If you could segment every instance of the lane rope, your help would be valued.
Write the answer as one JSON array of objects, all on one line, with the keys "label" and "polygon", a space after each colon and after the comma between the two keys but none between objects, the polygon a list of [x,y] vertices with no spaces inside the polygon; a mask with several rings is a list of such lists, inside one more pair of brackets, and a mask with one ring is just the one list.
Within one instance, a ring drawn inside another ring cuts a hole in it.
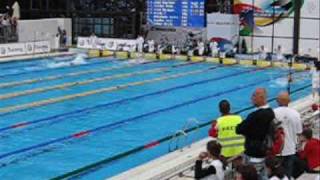
[{"label": "lane rope", "polygon": [[[0,65],[0,69],[3,70],[7,70],[19,68],[25,68],[38,67],[39,65],[39,60],[40,62],[40,63],[44,63],[42,62],[41,61],[47,61],[48,63],[52,62],[57,63],[66,62],[70,62],[76,57],[74,56],[70,56],[70,58],[61,60],[47,59],[40,59],[36,60],[33,62],[29,62],[25,64],[22,64],[14,66],[1,67]],[[7,62],[10,63],[12,62]],[[24,63],[23,61],[22,63]]]},{"label": "lane rope", "polygon": [[[80,76],[83,75],[95,73],[106,72],[110,71],[117,70],[134,67],[139,65],[143,65],[148,64],[160,62],[161,61],[149,61],[145,62],[125,65],[114,67],[110,67],[102,68],[91,70],[82,71],[71,73],[61,75],[51,76],[40,78],[31,79],[27,80],[12,82],[4,83],[0,83],[0,88],[6,88],[18,86],[23,85],[36,83],[46,81],[56,80],[68,77]],[[192,63],[180,63],[182,64],[186,64],[187,65]]]},{"label": "lane rope", "polygon": [[104,93],[111,92],[119,90],[128,89],[126,88],[144,85],[157,82],[171,79],[175,79],[180,77],[207,72],[217,68],[217,66],[213,66],[213,67],[205,69],[186,72],[157,78],[141,81],[133,82],[125,84],[109,87],[99,89],[70,95],[63,96],[55,98],[51,98],[43,100],[30,103],[0,108],[0,112],[1,114],[10,113],[33,108],[56,103],[65,101],[78,98]]},{"label": "lane rope", "polygon": [[[183,63],[177,65],[166,67],[158,68],[147,70],[137,72],[120,74],[112,75],[108,75],[103,77],[86,80],[82,81],[70,82],[57,85],[44,87],[32,89],[30,90],[24,90],[19,92],[15,92],[6,94],[0,95],[0,100],[2,100],[23,96],[45,92],[58,89],[62,89],[69,88],[75,86],[85,85],[98,82],[106,81],[124,78],[136,76],[138,75],[142,75],[155,73],[159,73],[167,71],[172,67],[173,68],[180,67],[192,64],[190,63]],[[108,69],[112,69],[110,68],[105,68]],[[85,72],[88,73],[88,72],[89,71]],[[67,76],[62,76],[65,77]]]},{"label": "lane rope", "polygon": [[186,84],[168,88],[153,92],[132,97],[118,100],[103,104],[96,105],[91,107],[81,109],[73,111],[60,114],[53,116],[40,119],[32,121],[25,121],[16,123],[3,128],[0,128],[0,133],[2,133],[11,129],[24,128],[28,126],[40,123],[52,121],[63,121],[67,117],[75,116],[82,113],[90,113],[95,110],[97,110],[101,108],[105,108],[111,106],[124,103],[129,101],[138,100],[148,97],[166,93],[181,89],[183,89],[195,86],[213,82],[245,74],[245,73],[249,73],[259,71],[257,70],[251,70],[249,71],[243,71],[221,76],[211,78]]},{"label": "lane rope", "polygon": [[13,77],[27,74],[36,73],[51,71],[56,70],[71,69],[77,67],[89,67],[94,65],[105,64],[110,63],[115,61],[117,60],[103,60],[101,61],[96,62],[92,62],[85,64],[79,64],[70,66],[66,66],[54,68],[50,68],[37,70],[27,71],[16,73],[6,74],[0,75],[0,79],[3,78]]},{"label": "lane rope", "polygon": [[[273,80],[271,79],[268,78],[248,84],[235,87],[225,91],[219,92],[209,95],[198,98],[181,103],[168,107],[160,109],[143,114],[133,117],[122,120],[112,123],[100,126],[92,129],[86,130],[81,131],[70,135],[55,139],[45,142],[20,149],[6,153],[0,155],[0,160],[11,156],[20,154],[28,152],[37,149],[41,148],[46,147],[53,144],[60,143],[70,140],[74,139],[78,139],[89,136],[90,135],[97,132],[115,129],[132,122],[137,121],[150,116],[155,115],[174,110],[175,109],[190,105],[206,100],[223,95],[238,91],[247,88],[258,85],[259,84],[267,82]],[[287,76],[281,75],[282,76],[278,76],[278,78]]]}]

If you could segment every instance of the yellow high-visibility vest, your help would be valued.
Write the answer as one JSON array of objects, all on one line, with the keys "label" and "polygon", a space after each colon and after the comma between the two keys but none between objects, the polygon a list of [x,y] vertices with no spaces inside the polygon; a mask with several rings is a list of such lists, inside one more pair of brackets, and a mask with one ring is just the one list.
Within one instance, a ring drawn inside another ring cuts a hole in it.
[{"label": "yellow high-visibility vest", "polygon": [[236,115],[228,115],[226,116],[221,117],[217,120],[218,134],[218,140],[219,142],[222,146],[222,150],[221,154],[226,157],[233,157],[239,155],[244,152],[244,142],[245,140],[243,136],[236,134],[236,126],[242,122],[242,118],[240,116]]}]

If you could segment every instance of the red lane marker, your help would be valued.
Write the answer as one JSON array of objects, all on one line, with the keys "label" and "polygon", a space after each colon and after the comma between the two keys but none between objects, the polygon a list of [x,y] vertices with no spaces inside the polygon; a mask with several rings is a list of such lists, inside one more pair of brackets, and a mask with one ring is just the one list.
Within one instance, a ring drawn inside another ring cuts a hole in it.
[{"label": "red lane marker", "polygon": [[159,145],[160,143],[157,141],[153,142],[152,142],[144,146],[146,147],[143,148],[148,149],[149,149]]},{"label": "red lane marker", "polygon": [[24,122],[22,123],[16,124],[11,126],[11,128],[14,128],[12,129],[17,128],[21,128],[28,125],[30,123]]},{"label": "red lane marker", "polygon": [[71,135],[75,138],[80,138],[86,136],[91,132],[87,131],[83,131],[78,133],[77,133],[73,135]]}]

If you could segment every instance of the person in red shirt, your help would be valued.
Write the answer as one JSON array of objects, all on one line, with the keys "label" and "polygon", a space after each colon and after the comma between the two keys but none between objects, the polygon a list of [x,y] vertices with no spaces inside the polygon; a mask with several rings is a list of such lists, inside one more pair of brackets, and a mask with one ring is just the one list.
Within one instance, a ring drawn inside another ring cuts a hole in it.
[{"label": "person in red shirt", "polygon": [[305,144],[303,148],[299,153],[300,158],[307,161],[309,171],[320,171],[320,140],[315,138],[313,138],[313,134],[311,129],[305,129],[302,134],[301,141]]}]

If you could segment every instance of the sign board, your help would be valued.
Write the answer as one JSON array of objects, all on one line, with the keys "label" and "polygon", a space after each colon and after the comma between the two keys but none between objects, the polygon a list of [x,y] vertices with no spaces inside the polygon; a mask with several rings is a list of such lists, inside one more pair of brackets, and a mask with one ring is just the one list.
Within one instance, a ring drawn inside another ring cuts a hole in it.
[{"label": "sign board", "polygon": [[18,43],[0,44],[0,57],[15,56],[31,54],[42,53],[47,53],[51,51],[50,43],[47,41],[38,41],[36,42]]},{"label": "sign board", "polygon": [[78,40],[77,46],[78,48],[91,49],[110,50],[116,51],[117,50],[126,50],[126,48],[136,50],[137,40],[119,39],[111,38],[107,38],[87,37],[79,37]]},{"label": "sign board", "polygon": [[207,40],[209,41],[213,41],[217,42],[220,49],[220,50],[224,51],[228,51],[232,50],[234,45],[238,42],[239,38],[239,30],[240,26],[239,17],[238,15],[226,14],[217,13],[207,14]]},{"label": "sign board", "polygon": [[148,0],[147,3],[148,8],[147,13],[148,24],[153,26],[153,25],[157,26],[182,27],[205,27],[205,0],[160,0],[162,1],[156,0]]}]

